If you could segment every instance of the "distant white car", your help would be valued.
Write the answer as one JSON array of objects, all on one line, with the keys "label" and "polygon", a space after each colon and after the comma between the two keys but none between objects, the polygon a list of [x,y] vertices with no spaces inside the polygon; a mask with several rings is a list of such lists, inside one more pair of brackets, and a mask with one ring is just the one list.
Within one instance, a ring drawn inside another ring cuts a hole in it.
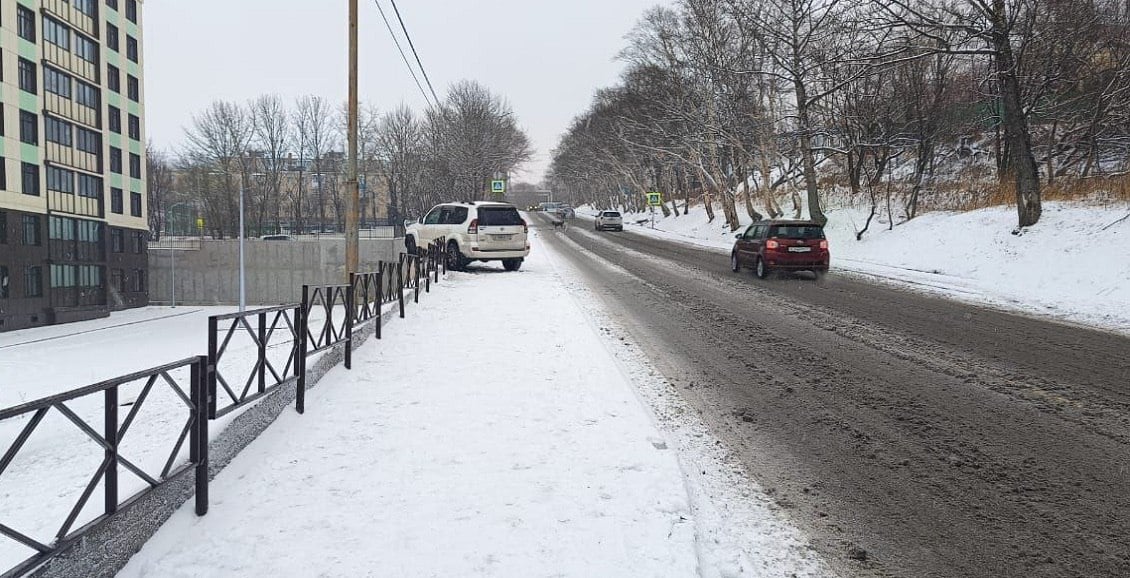
[{"label": "distant white car", "polygon": [[623,219],[621,213],[614,211],[603,211],[596,217],[594,225],[596,231],[610,230],[623,231]]},{"label": "distant white car", "polygon": [[446,240],[447,267],[456,270],[462,270],[472,261],[501,261],[507,271],[517,271],[529,253],[528,227],[515,206],[506,203],[492,202],[476,202],[472,203],[449,203],[436,206],[417,222],[409,225],[405,235],[406,252],[413,253],[443,236]]}]

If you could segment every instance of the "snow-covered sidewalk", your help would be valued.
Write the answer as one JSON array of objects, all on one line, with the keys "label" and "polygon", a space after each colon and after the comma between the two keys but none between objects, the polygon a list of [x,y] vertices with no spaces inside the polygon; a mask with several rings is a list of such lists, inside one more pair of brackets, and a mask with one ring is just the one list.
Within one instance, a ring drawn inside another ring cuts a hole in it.
[{"label": "snow-covered sidewalk", "polygon": [[492,266],[450,275],[406,320],[389,325],[381,342],[370,341],[354,355],[354,370],[336,369],[308,394],[306,415],[286,413],[212,481],[210,514],[199,518],[183,507],[127,566],[120,576],[692,576],[698,573],[695,531],[679,462],[617,364],[543,256],[535,253],[521,273],[510,274]]}]

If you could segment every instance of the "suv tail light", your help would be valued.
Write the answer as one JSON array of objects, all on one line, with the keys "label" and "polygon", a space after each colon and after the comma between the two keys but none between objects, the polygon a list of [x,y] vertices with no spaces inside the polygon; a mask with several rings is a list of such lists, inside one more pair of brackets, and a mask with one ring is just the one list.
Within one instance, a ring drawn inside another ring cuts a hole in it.
[{"label": "suv tail light", "polygon": [[523,232],[528,234],[528,223],[523,220],[522,222],[523,226]]},{"label": "suv tail light", "polygon": [[819,246],[820,250],[828,250],[829,246],[829,244],[827,240],[821,240]]},{"label": "suv tail light", "polygon": [[470,223],[467,230],[468,234],[478,234],[478,219],[473,219]]},{"label": "suv tail light", "polygon": [[780,248],[780,244],[777,240],[771,239],[766,242],[766,250],[776,250]]}]

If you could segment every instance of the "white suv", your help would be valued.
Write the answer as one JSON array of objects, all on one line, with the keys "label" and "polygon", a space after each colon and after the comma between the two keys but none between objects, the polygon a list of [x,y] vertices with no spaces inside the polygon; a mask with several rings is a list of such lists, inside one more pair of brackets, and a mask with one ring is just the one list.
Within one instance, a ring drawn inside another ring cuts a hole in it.
[{"label": "white suv", "polygon": [[614,211],[602,211],[595,219],[594,227],[597,231],[601,231],[609,229],[613,229],[619,231],[623,231],[623,221],[621,213]]},{"label": "white suv", "polygon": [[405,239],[407,252],[412,253],[419,247],[424,247],[441,237],[446,237],[447,267],[459,271],[472,261],[501,261],[507,271],[519,270],[524,259],[529,254],[528,227],[515,206],[496,202],[476,202],[472,203],[449,203],[436,206],[421,219],[407,228]]}]

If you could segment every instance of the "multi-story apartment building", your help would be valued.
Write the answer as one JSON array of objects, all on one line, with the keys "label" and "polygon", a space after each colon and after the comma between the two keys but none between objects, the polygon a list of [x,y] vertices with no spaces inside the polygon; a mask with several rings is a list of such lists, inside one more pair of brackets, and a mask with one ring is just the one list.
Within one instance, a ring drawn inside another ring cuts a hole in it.
[{"label": "multi-story apartment building", "polygon": [[147,219],[141,7],[141,0],[3,0],[0,4],[0,331],[100,317],[113,310],[147,305]]}]

